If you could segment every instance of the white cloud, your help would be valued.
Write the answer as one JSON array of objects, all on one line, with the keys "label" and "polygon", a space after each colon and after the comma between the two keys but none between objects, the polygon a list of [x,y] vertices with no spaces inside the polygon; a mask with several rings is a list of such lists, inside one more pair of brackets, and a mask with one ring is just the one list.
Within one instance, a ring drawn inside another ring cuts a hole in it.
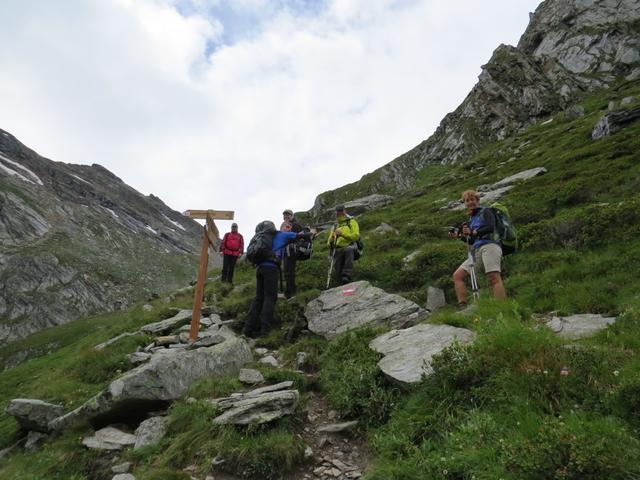
[{"label": "white cloud", "polygon": [[212,8],[224,6],[222,0],[67,0],[64,10],[53,2],[14,0],[0,5],[0,16],[13,19],[0,32],[0,61],[4,69],[0,81],[0,125],[40,153],[55,160],[76,163],[101,163],[142,193],[154,193],[177,211],[193,208],[235,209],[240,229],[249,235],[257,222],[268,217],[279,223],[283,208],[309,209],[317,193],[349,183],[400,155],[430,135],[444,115],[459,104],[476,81],[477,73],[499,43],[516,43],[537,2],[504,0],[443,2],[438,0],[334,0],[310,12],[295,7],[275,9],[272,3],[255,0],[232,3],[236,11],[266,12],[245,37],[235,35],[233,44],[223,45],[226,17],[211,18]]}]

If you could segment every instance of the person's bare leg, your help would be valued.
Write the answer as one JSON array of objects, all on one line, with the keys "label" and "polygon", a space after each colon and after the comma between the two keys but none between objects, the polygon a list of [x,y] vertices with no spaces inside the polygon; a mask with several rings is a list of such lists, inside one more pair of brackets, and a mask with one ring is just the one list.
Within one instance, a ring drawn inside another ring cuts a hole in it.
[{"label": "person's bare leg", "polygon": [[491,272],[487,274],[489,283],[493,291],[495,298],[502,299],[507,298],[506,292],[501,276],[500,272]]},{"label": "person's bare leg", "polygon": [[459,304],[467,304],[467,296],[466,279],[469,275],[467,271],[462,268],[459,268],[453,273],[454,287],[458,303]]}]

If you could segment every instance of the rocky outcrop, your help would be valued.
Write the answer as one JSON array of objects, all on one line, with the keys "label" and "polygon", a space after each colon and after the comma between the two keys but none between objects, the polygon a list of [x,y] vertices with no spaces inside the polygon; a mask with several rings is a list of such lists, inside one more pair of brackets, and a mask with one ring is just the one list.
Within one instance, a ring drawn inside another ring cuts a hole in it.
[{"label": "rocky outcrop", "polygon": [[[349,215],[356,216],[361,214],[387,205],[393,201],[393,197],[388,195],[376,194],[372,194],[361,198],[343,200],[341,203],[344,204],[345,208]],[[328,199],[324,199],[319,196],[316,200],[312,209],[308,212],[312,217],[316,224],[330,223],[335,221],[335,208],[336,204],[329,203]]]},{"label": "rocky outcrop", "polygon": [[195,274],[202,233],[201,225],[172,210],[154,195],[144,196],[125,184],[117,177],[99,165],[74,165],[51,161],[30,150],[7,132],[0,130],[0,346],[43,329],[95,313],[116,310],[152,293],[185,285]]},{"label": "rocky outcrop", "polygon": [[553,317],[550,321],[546,323],[547,327],[563,338],[571,340],[586,338],[596,335],[600,331],[605,329],[616,322],[616,317],[607,317],[597,314],[578,314],[565,317]]},{"label": "rocky outcrop", "polygon": [[62,406],[57,405],[45,402],[35,399],[14,399],[9,402],[6,413],[14,417],[22,429],[47,433],[49,431],[48,427],[48,423],[55,418],[63,414],[64,410]]},{"label": "rocky outcrop", "polygon": [[627,127],[640,119],[640,108],[636,108],[634,109],[610,113],[608,113],[602,117],[595,126],[592,132],[592,139],[596,140],[610,135],[622,129]]},{"label": "rocky outcrop", "polygon": [[386,326],[397,328],[414,324],[426,317],[426,311],[414,303],[398,295],[390,294],[379,288],[372,286],[368,281],[359,281],[325,291],[317,298],[307,304],[304,314],[308,321],[309,330],[330,340],[342,333],[352,329],[365,326],[374,327]]},{"label": "rocky outcrop", "polygon": [[299,400],[299,391],[289,389],[293,383],[289,381],[243,393],[237,393],[225,398],[210,400],[217,410],[224,412],[213,420],[214,423],[243,425],[267,423],[294,412]]},{"label": "rocky outcrop", "polygon": [[144,412],[179,398],[194,382],[203,378],[236,374],[244,364],[252,360],[252,355],[248,344],[224,326],[219,333],[227,338],[222,344],[193,350],[166,348],[155,352],[148,362],[131,370],[115,380],[102,392],[77,409],[50,422],[49,427],[55,430],[62,430],[85,418],[96,424],[102,424],[110,419],[135,415],[136,412]]},{"label": "rocky outcrop", "polygon": [[422,377],[432,373],[431,362],[432,357],[455,342],[462,344],[472,342],[475,338],[475,333],[469,330],[445,325],[420,324],[404,330],[393,330],[374,339],[369,345],[373,350],[385,356],[377,363],[383,373],[393,381],[404,386],[420,382]]},{"label": "rocky outcrop", "polygon": [[[476,188],[480,196],[480,202],[484,205],[488,205],[500,199],[506,193],[514,187],[516,183],[529,180],[533,178],[547,173],[547,169],[543,167],[534,168],[519,172],[502,179],[492,184],[481,185]],[[462,199],[450,201],[445,208],[456,210],[463,210],[466,208]]]},{"label": "rocky outcrop", "polygon": [[489,142],[501,139],[552,114],[570,107],[582,92],[610,86],[618,79],[635,80],[640,78],[640,33],[637,27],[640,17],[640,4],[635,0],[546,0],[540,4],[516,47],[504,45],[499,46],[482,70],[477,83],[459,107],[444,118],[434,134],[414,148],[374,172],[367,174],[358,182],[319,195],[311,212],[318,206],[341,202],[362,194],[403,192],[413,187],[417,172],[428,165],[457,163],[469,158]]}]

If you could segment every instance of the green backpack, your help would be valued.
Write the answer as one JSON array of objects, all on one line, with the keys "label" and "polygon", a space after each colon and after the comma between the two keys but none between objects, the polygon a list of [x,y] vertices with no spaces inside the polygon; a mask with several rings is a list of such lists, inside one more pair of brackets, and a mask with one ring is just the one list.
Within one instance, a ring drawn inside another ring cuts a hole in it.
[{"label": "green backpack", "polygon": [[492,210],[496,220],[496,229],[494,233],[494,240],[500,241],[502,248],[503,255],[507,255],[516,252],[518,247],[518,242],[517,231],[510,217],[509,212],[506,206],[498,202],[496,202],[491,204],[489,208]]}]

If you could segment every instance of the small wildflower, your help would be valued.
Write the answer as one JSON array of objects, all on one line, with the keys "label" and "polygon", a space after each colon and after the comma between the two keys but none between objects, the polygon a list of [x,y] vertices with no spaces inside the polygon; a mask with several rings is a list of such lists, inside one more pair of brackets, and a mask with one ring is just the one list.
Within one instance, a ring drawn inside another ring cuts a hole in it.
[{"label": "small wildflower", "polygon": [[614,376],[618,377],[617,376],[619,375],[619,371],[618,370],[614,370],[616,371],[613,371]]},{"label": "small wildflower", "polygon": [[543,374],[546,375],[548,374],[548,371],[547,370],[543,370]]},{"label": "small wildflower", "polygon": [[565,376],[569,375],[569,368],[565,366],[560,370],[560,374],[561,376]]}]

